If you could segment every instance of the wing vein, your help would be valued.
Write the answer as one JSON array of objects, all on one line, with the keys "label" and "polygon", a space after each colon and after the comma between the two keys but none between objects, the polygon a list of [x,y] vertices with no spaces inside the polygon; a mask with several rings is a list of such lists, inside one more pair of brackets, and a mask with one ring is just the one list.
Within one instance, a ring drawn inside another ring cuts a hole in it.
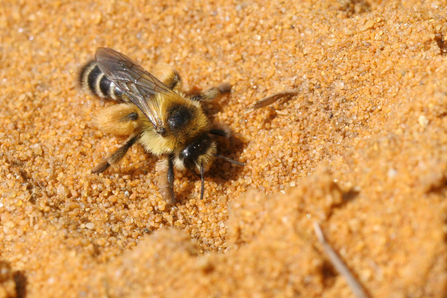
[{"label": "wing vein", "polygon": [[122,92],[126,94],[130,101],[138,107],[153,125],[156,131],[163,131],[165,124],[160,109],[160,100],[164,100],[158,94],[177,96],[172,90],[151,74],[128,57],[123,54],[108,48],[98,48],[96,52],[96,60],[99,67],[106,77],[114,83]]}]

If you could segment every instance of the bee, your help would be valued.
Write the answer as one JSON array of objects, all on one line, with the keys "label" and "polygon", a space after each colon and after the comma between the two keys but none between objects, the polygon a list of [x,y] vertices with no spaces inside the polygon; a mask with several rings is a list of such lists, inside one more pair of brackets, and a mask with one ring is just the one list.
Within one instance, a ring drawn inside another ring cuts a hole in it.
[{"label": "bee", "polygon": [[108,98],[118,103],[102,111],[97,118],[97,125],[106,133],[128,136],[128,140],[107,158],[92,169],[92,173],[101,173],[121,160],[133,144],[140,143],[147,152],[163,157],[156,168],[163,173],[165,178],[160,179],[160,189],[164,197],[175,203],[174,185],[174,167],[181,170],[185,168],[201,178],[201,189],[200,200],[204,195],[204,173],[208,170],[215,159],[220,158],[237,165],[244,166],[244,164],[219,154],[216,142],[210,136],[214,135],[229,138],[231,134],[226,130],[214,128],[202,109],[201,103],[215,98],[231,91],[231,86],[226,83],[208,89],[197,95],[190,97],[181,92],[181,80],[177,71],[169,67],[160,68],[158,78],[151,74],[125,55],[109,48],[98,48],[96,52],[96,59],[85,65],[80,72],[80,81],[82,88],[102,98]]}]

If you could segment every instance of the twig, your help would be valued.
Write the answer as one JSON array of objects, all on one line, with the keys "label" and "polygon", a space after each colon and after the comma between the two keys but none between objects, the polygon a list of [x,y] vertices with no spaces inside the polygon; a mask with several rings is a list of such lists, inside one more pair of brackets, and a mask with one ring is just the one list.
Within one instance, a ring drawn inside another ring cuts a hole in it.
[{"label": "twig", "polygon": [[319,241],[322,245],[325,253],[329,259],[331,263],[335,268],[345,279],[348,285],[351,289],[354,295],[358,298],[370,298],[366,291],[360,283],[354,276],[339,255],[334,250],[326,240],[321,228],[317,222],[314,222],[314,230]]},{"label": "twig", "polygon": [[296,89],[292,89],[292,90],[283,91],[269,96],[262,99],[258,101],[251,106],[246,109],[246,113],[250,112],[257,109],[270,105],[274,103],[280,99],[284,97],[288,97],[298,95],[300,90]]}]

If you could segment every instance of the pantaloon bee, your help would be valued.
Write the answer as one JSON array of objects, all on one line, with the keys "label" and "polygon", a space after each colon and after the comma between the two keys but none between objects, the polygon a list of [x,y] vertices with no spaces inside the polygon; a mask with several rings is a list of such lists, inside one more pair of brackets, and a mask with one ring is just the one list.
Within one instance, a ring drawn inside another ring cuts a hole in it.
[{"label": "pantaloon bee", "polygon": [[162,70],[157,78],[138,65],[128,57],[114,50],[107,48],[98,48],[96,52],[96,60],[90,62],[81,70],[80,79],[82,87],[100,97],[112,99],[120,103],[104,110],[98,117],[98,124],[104,132],[119,135],[125,135],[130,137],[125,144],[92,169],[92,173],[100,173],[104,171],[111,165],[118,163],[133,144],[139,143],[149,152],[158,156],[163,156],[164,160],[156,167],[166,175],[160,189],[163,195],[174,202],[175,198],[173,187],[174,179],[174,167],[181,169],[185,168],[201,177],[201,189],[200,200],[204,194],[204,174],[210,167],[215,158],[221,158],[238,165],[245,165],[220,155],[215,142],[210,135],[229,137],[229,132],[219,129],[214,129],[201,107],[201,101],[210,100],[230,91],[231,85],[225,84],[211,88],[194,97],[188,97],[180,91],[181,85],[180,77],[176,71],[168,67]]}]

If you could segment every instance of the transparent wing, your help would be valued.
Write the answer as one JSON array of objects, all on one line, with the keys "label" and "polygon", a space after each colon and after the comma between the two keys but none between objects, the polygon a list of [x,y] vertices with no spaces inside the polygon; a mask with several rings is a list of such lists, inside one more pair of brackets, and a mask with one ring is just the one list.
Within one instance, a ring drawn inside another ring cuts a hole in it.
[{"label": "transparent wing", "polygon": [[139,108],[151,122],[157,131],[163,131],[164,127],[163,117],[160,114],[160,103],[155,99],[155,95],[159,93],[173,96],[177,95],[159,80],[128,57],[114,50],[107,48],[98,48],[96,52],[96,60],[99,67],[106,77],[114,83],[129,97],[129,100]]}]

